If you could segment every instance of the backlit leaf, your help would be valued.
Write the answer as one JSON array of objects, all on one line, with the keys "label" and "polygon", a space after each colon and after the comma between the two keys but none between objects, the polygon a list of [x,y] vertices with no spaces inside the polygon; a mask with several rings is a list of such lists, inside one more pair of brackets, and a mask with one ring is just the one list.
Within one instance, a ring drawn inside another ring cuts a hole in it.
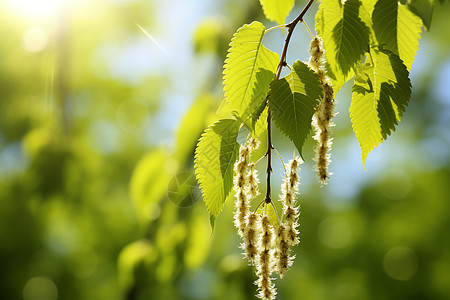
[{"label": "backlit leaf", "polygon": [[279,60],[279,55],[269,50],[263,46],[262,41],[265,30],[264,26],[258,22],[254,22],[240,28],[234,35],[230,44],[230,48],[225,62],[224,77],[224,84],[225,98],[233,114],[239,119],[244,121],[251,117],[255,109],[265,101],[270,84],[270,82],[274,79]]},{"label": "backlit leaf", "polygon": [[410,8],[413,13],[420,17],[423,23],[427,30],[429,30],[431,25],[432,17],[434,9],[435,1],[433,0],[408,0],[407,3],[408,7]]},{"label": "backlit leaf", "polygon": [[267,19],[271,21],[275,21],[281,25],[285,23],[285,18],[288,16],[294,5],[294,0],[260,0],[260,3],[263,9],[265,15]]},{"label": "backlit leaf", "polygon": [[297,61],[293,64],[291,73],[285,77],[275,81],[271,84],[271,88],[269,94],[269,104],[272,114],[273,119],[278,128],[292,141],[300,153],[302,153],[302,147],[307,136],[311,129],[311,125],[312,117],[318,104],[318,100],[321,96],[322,90],[319,80],[318,75],[311,70],[306,64],[300,61]]},{"label": "backlit leaf", "polygon": [[[395,128],[403,113],[408,103],[411,92],[411,87],[408,70],[397,55],[387,50],[383,50],[371,49],[370,53],[373,61],[373,66],[369,62],[359,70],[355,77],[355,83],[353,87],[352,100],[350,110],[350,114],[354,131],[359,142],[362,152],[363,166],[369,152],[379,145]],[[369,57],[368,61],[372,62]]]},{"label": "backlit leaf", "polygon": [[407,6],[399,4],[397,0],[378,0],[374,8],[372,16],[373,28],[377,43],[379,47],[386,49],[400,56],[407,68],[410,69],[419,46],[420,32],[421,32],[422,22],[418,16],[411,12]]},{"label": "backlit leaf", "polygon": [[233,182],[233,169],[239,149],[239,145],[236,141],[240,125],[238,121],[231,119],[222,119],[207,128],[200,139],[196,149],[195,160],[195,171],[198,183],[199,183],[206,206],[210,215],[211,224],[213,225],[216,218],[221,211],[223,207],[225,200],[232,188]]},{"label": "backlit leaf", "polygon": [[368,48],[369,42],[369,30],[359,16],[359,12],[361,5],[360,0],[348,0],[344,3],[340,0],[323,0],[316,15],[316,29],[318,33],[323,39],[325,51],[328,63],[327,67],[329,75],[333,82],[337,91],[352,75],[352,69]]},{"label": "backlit leaf", "polygon": [[271,225],[276,227],[279,226],[279,222],[276,210],[273,208],[275,207],[270,204],[266,204],[264,203],[260,205],[256,211],[256,213],[260,214],[261,215],[266,215],[268,218]]}]

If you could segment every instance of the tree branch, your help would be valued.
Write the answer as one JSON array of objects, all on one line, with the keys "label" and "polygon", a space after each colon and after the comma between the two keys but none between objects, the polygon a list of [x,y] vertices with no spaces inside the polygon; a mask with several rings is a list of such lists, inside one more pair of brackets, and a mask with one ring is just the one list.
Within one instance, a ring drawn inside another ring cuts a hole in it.
[{"label": "tree branch", "polygon": [[[303,22],[303,17],[306,13],[314,1],[315,0],[309,0],[309,1],[304,8],[300,14],[293,21],[286,25],[288,32],[285,41],[280,59],[278,66],[275,80],[278,80],[280,77],[282,68],[287,65],[286,60],[287,51],[292,34],[296,26],[299,22]],[[274,148],[271,141],[271,112],[269,106],[268,111],[267,123],[268,143],[266,155],[268,159],[267,165],[266,190],[266,195],[264,200],[266,204],[272,203],[271,196],[271,175],[272,171],[271,162],[271,153]]]}]

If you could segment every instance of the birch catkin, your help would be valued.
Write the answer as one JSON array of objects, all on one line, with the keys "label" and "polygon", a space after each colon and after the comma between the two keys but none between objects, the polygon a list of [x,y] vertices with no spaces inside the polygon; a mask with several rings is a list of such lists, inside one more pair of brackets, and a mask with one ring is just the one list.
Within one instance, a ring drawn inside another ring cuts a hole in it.
[{"label": "birch catkin", "polygon": [[250,211],[250,201],[256,197],[259,193],[258,185],[259,181],[254,163],[248,163],[251,152],[258,148],[260,142],[251,138],[245,145],[240,147],[239,157],[235,164],[234,171],[235,210],[234,217],[234,222],[243,241],[240,247],[245,251],[245,255],[251,265],[253,265],[257,252],[257,246],[259,234],[259,228],[258,228],[260,216]]},{"label": "birch catkin", "polygon": [[249,213],[250,201],[249,196],[247,191],[248,175],[247,177],[248,167],[247,157],[250,153],[250,150],[248,146],[240,146],[239,157],[235,164],[234,169],[234,178],[235,202],[235,206],[234,223],[238,230],[238,234],[242,237],[244,237],[244,233],[246,226],[246,220]]},{"label": "birch catkin", "polygon": [[271,225],[267,216],[263,215],[261,218],[261,238],[259,244],[257,258],[256,271],[258,278],[255,283],[258,287],[259,293],[257,296],[262,299],[275,299],[276,291],[274,284],[270,276],[273,270],[272,264],[273,260],[274,244],[273,246],[274,230]]},{"label": "birch catkin", "polygon": [[295,198],[298,191],[299,180],[298,173],[298,167],[301,162],[301,159],[297,157],[292,160],[287,164],[285,166],[287,172],[286,177],[283,181],[280,198],[279,200],[282,204],[282,222],[277,229],[276,232],[277,245],[275,270],[280,276],[281,279],[287,270],[292,264],[294,258],[291,254],[291,247],[299,243],[297,226],[298,228],[299,208],[296,204],[296,200]]},{"label": "birch catkin", "polygon": [[327,75],[326,74],[326,59],[321,37],[316,37],[311,41],[310,50],[311,57],[309,63],[312,70],[318,74],[322,87],[322,96],[313,119],[313,125],[315,132],[314,138],[317,142],[315,160],[317,164],[316,167],[317,175],[320,181],[323,185],[327,184],[327,179],[333,174],[328,171],[328,166],[331,161],[329,152],[331,149],[332,143],[332,139],[330,136],[330,128],[333,126],[332,119],[334,115],[335,104],[333,88]]},{"label": "birch catkin", "polygon": [[258,279],[254,282],[258,287],[258,297],[262,299],[275,299],[276,291],[271,275],[275,272],[282,278],[285,273],[292,264],[294,257],[291,252],[291,247],[299,243],[297,226],[298,227],[299,208],[296,204],[296,197],[299,181],[298,172],[301,161],[299,157],[292,159],[289,163],[285,164],[286,174],[282,184],[280,199],[282,206],[281,222],[271,223],[267,211],[266,202],[261,202],[262,210],[254,212],[250,211],[250,202],[260,194],[258,189],[259,181],[255,164],[251,162],[251,154],[259,145],[258,141],[251,139],[245,145],[240,147],[239,156],[234,166],[234,179],[235,203],[234,222],[242,239],[241,247],[250,265],[255,266]]}]

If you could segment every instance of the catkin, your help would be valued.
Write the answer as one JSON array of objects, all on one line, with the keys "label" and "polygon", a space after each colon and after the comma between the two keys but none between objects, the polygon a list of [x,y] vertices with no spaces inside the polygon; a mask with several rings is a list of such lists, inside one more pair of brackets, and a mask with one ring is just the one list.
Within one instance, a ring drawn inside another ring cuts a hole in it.
[{"label": "catkin", "polygon": [[[258,140],[250,139],[245,145],[240,147],[239,156],[234,166],[234,179],[235,203],[234,222],[242,239],[241,247],[250,265],[255,266],[257,278],[254,284],[258,286],[257,297],[268,300],[275,299],[276,293],[275,285],[270,277],[275,271],[281,278],[292,264],[295,256],[291,254],[291,247],[299,243],[298,229],[299,208],[296,204],[296,195],[298,191],[299,179],[298,174],[299,166],[302,162],[298,156],[285,165],[286,176],[283,180],[280,198],[282,205],[281,221],[275,225],[270,223],[269,218],[264,209],[262,213],[250,211],[250,201],[259,195],[259,182],[257,171],[254,163],[249,163],[251,154],[259,145]],[[265,203],[261,205],[269,205]]]},{"label": "catkin", "polygon": [[296,204],[295,196],[298,192],[299,179],[298,174],[298,167],[301,162],[300,158],[295,158],[285,165],[286,171],[287,172],[286,177],[283,181],[280,198],[279,200],[282,204],[282,215],[283,221],[276,230],[276,243],[277,249],[275,252],[275,270],[280,276],[281,279],[287,270],[292,264],[294,258],[291,254],[291,247],[299,243],[297,226],[298,228],[299,208]]},{"label": "catkin", "polygon": [[257,198],[255,197],[259,195],[259,187],[258,189],[259,184],[259,180],[257,176],[257,171],[254,163],[250,163],[248,167],[248,184],[249,182],[248,191],[251,199]]},{"label": "catkin", "polygon": [[267,216],[263,215],[260,220],[261,228],[261,237],[259,241],[256,267],[256,271],[258,278],[255,283],[258,287],[259,292],[257,296],[262,299],[275,299],[276,291],[274,284],[270,276],[273,270],[272,261],[273,263],[273,257],[274,247],[273,243],[274,235],[274,229],[272,225],[271,225]]},{"label": "catkin", "polygon": [[245,229],[244,234],[245,238],[241,246],[245,251],[245,255],[250,265],[255,265],[258,252],[258,245],[261,233],[261,216],[255,212],[251,212],[248,216],[247,221],[247,226]]},{"label": "catkin", "polygon": [[276,229],[276,241],[277,247],[275,251],[274,257],[275,261],[274,268],[275,266],[275,272],[279,274],[281,279],[287,270],[291,265],[292,265],[293,261],[290,255],[290,244],[288,240],[287,233],[287,229],[284,224],[280,224]]},{"label": "catkin", "polygon": [[310,53],[311,57],[309,63],[312,70],[318,74],[322,87],[322,95],[320,102],[314,115],[312,123],[315,131],[314,139],[317,141],[317,145],[315,149],[316,153],[315,159],[317,175],[322,185],[326,185],[328,178],[333,174],[328,171],[328,166],[331,161],[329,151],[331,150],[332,142],[332,138],[330,138],[330,128],[334,125],[332,121],[334,114],[335,104],[333,88],[327,75],[326,74],[326,59],[321,37],[316,37],[311,41],[310,48]]},{"label": "catkin", "polygon": [[234,223],[238,230],[238,234],[242,237],[244,237],[244,233],[246,226],[246,220],[249,213],[250,201],[247,189],[248,178],[247,174],[248,170],[247,156],[250,154],[250,150],[248,146],[240,146],[239,157],[235,164],[234,169],[235,174],[233,184],[234,182],[235,198],[235,206]]},{"label": "catkin", "polygon": [[242,239],[241,247],[244,251],[250,265],[254,265],[257,252],[257,246],[259,235],[259,220],[260,216],[250,211],[250,201],[256,197],[259,193],[258,184],[259,186],[259,180],[257,176],[257,171],[254,163],[248,163],[249,157],[253,151],[259,147],[260,142],[255,139],[250,139],[245,145],[240,147],[239,157],[235,164],[234,173],[235,207],[234,221],[235,225],[238,229],[238,233]]}]

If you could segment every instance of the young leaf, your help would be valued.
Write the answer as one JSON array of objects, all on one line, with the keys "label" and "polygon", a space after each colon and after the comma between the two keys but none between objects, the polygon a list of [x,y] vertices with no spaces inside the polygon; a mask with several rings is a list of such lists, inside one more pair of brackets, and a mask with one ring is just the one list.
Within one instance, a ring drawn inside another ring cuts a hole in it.
[{"label": "young leaf", "polygon": [[373,28],[376,38],[378,46],[384,49],[386,49],[400,56],[407,68],[410,69],[419,46],[420,32],[421,32],[422,22],[419,17],[410,11],[407,6],[399,4],[397,0],[378,0],[374,8],[372,16]]},{"label": "young leaf", "polygon": [[271,21],[275,21],[281,25],[285,23],[285,18],[288,16],[294,5],[294,0],[260,0],[260,3],[263,9],[265,15],[267,19]]},{"label": "young leaf", "polygon": [[369,44],[369,30],[359,17],[359,12],[361,4],[360,0],[348,0],[344,3],[340,0],[323,0],[316,15],[316,29],[318,33],[323,39],[324,46],[328,64],[329,75],[332,79],[337,91],[352,75],[351,69],[360,59],[367,49]]},{"label": "young leaf", "polygon": [[277,214],[273,206],[269,204],[261,204],[256,211],[256,213],[261,215],[265,215],[268,217],[269,221],[272,226],[279,226],[279,222]]},{"label": "young leaf", "polygon": [[321,96],[322,90],[319,79],[317,74],[312,71],[306,64],[300,61],[297,61],[293,64],[291,73],[284,78],[274,81],[271,85],[269,93],[269,105],[272,113],[273,119],[278,128],[292,141],[300,153],[302,153],[302,147],[307,136],[311,129],[311,125],[312,117],[318,104],[318,100]]},{"label": "young leaf", "polygon": [[253,115],[254,110],[262,104],[266,98],[270,83],[274,79],[276,70],[279,60],[279,55],[269,50],[263,46],[262,41],[265,30],[264,26],[258,22],[254,22],[240,28],[234,35],[230,44],[229,52],[225,61],[224,78],[224,85],[225,97],[233,114],[239,119],[244,121]]},{"label": "young leaf", "polygon": [[353,89],[350,113],[354,131],[361,147],[363,164],[364,165],[368,153],[376,147],[393,131],[400,120],[402,113],[407,105],[411,94],[411,84],[408,75],[408,70],[397,55],[387,50],[370,49],[370,54],[373,61],[373,65],[367,64],[356,74]]},{"label": "young leaf", "polygon": [[198,183],[199,183],[206,206],[210,215],[211,224],[213,225],[216,218],[222,209],[226,198],[232,188],[233,182],[233,169],[239,149],[239,145],[236,141],[240,125],[238,121],[231,119],[222,119],[207,128],[200,139],[196,149],[195,160],[195,171]]}]

